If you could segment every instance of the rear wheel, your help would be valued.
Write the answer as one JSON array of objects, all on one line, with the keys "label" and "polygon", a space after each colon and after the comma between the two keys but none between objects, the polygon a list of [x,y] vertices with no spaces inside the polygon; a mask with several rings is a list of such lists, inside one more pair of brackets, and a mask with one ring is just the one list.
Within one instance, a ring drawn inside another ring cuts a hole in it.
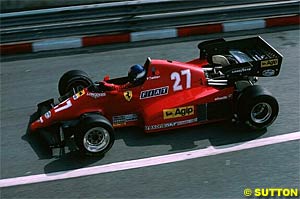
[{"label": "rear wheel", "polygon": [[114,136],[114,132],[113,128],[109,122],[106,118],[102,116],[97,114],[93,114],[91,118],[89,116],[81,121],[81,124],[79,130],[75,135],[75,140],[76,144],[81,152],[87,155],[92,155],[96,156],[103,155],[111,148],[113,144],[115,139]]},{"label": "rear wheel", "polygon": [[273,123],[276,118],[278,114],[279,108],[277,100],[265,89],[259,86],[252,86],[245,89],[242,94],[239,100],[238,115],[240,120],[253,129],[261,129],[265,128],[269,126]]},{"label": "rear wheel", "polygon": [[89,78],[88,74],[83,71],[79,70],[72,70],[67,72],[59,79],[58,89],[61,96],[62,96],[66,94],[71,91],[73,91],[73,94],[78,92],[87,87],[93,84],[92,80]]},{"label": "rear wheel", "polygon": [[266,103],[264,99],[262,102],[259,102],[254,105],[251,110],[251,120],[256,123],[259,124],[265,123],[267,121],[271,118],[273,110],[270,104],[271,103]]}]

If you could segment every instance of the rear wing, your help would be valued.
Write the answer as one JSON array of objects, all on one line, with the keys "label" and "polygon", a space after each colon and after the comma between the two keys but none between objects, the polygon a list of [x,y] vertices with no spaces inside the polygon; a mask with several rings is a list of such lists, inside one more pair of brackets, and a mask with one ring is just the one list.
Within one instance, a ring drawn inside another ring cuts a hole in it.
[{"label": "rear wing", "polygon": [[275,49],[268,43],[259,36],[250,38],[228,41],[223,40],[225,39],[218,39],[206,41],[198,44],[198,47],[200,51],[200,59],[206,59],[208,63],[213,65],[212,60],[212,56],[217,55],[222,55],[229,58],[231,64],[223,68],[222,71],[227,77],[248,76],[261,76],[265,77],[276,76],[279,74],[282,62],[283,56]]}]

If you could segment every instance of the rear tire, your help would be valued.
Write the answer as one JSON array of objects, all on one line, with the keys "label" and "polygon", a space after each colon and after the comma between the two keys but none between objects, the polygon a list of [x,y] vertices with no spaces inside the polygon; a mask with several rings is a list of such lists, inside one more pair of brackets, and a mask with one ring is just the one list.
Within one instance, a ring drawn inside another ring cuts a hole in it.
[{"label": "rear tire", "polygon": [[63,96],[69,92],[73,90],[74,92],[72,93],[76,93],[89,86],[93,84],[93,83],[88,74],[83,71],[79,70],[72,70],[63,74],[59,81],[58,88],[60,95]]},{"label": "rear tire", "polygon": [[107,119],[101,115],[97,114],[91,114],[84,117],[81,122],[79,130],[75,135],[74,138],[75,138],[75,142],[80,151],[81,152],[87,155],[94,156],[99,156],[103,155],[107,152],[108,152],[114,143],[114,139],[115,140],[113,127]]},{"label": "rear tire", "polygon": [[239,99],[238,104],[238,114],[240,121],[248,126],[253,129],[263,129],[269,126],[273,123],[277,116],[279,111],[279,106],[277,100],[265,89],[261,87],[256,85],[257,86],[251,86],[245,89],[242,93]]}]

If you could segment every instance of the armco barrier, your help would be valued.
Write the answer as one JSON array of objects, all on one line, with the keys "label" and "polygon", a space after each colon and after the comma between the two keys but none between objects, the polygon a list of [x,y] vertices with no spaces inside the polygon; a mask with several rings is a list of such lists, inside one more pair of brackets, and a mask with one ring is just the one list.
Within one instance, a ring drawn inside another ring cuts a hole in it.
[{"label": "armco barrier", "polygon": [[291,16],[287,16],[261,19],[248,20],[229,22],[209,24],[201,25],[189,26],[157,30],[153,31],[144,31],[127,33],[103,35],[96,36],[74,37],[61,38],[40,40],[39,41],[19,43],[15,44],[6,44],[0,46],[2,56],[12,54],[36,52],[53,50],[77,48],[91,46],[116,43],[123,43],[141,41],[160,39],[180,37],[185,37],[194,35],[198,35],[222,32],[228,32],[244,30],[256,29],[273,27],[280,26],[299,25],[300,15],[295,15]]},{"label": "armco barrier", "polygon": [[[180,27],[203,24],[211,24],[226,21],[240,21],[246,19],[254,19],[269,18],[274,16],[291,15],[299,14],[299,10],[300,0],[250,0],[246,1],[242,0],[220,0],[216,1],[206,0],[132,0],[118,2],[57,8],[8,13],[0,13],[1,27],[1,43],[3,44],[15,42],[28,41],[64,37],[79,37],[83,35],[103,35],[119,33],[153,31],[164,29],[172,29]],[[234,24],[228,24],[224,29],[237,28]],[[138,39],[140,33],[136,33],[132,37]],[[250,28],[249,24],[239,24],[241,25]],[[257,22],[247,22],[257,26]],[[168,34],[168,32],[164,33],[159,32],[159,34]],[[151,36],[152,32],[146,33]]]}]

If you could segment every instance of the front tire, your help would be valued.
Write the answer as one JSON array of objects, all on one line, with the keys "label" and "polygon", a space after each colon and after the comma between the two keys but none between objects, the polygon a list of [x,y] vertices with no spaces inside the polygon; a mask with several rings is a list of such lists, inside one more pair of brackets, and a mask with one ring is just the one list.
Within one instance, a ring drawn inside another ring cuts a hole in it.
[{"label": "front tire", "polygon": [[75,135],[74,138],[75,138],[75,142],[80,151],[81,152],[87,155],[96,156],[100,156],[105,154],[112,146],[115,140],[113,127],[107,119],[101,115],[97,114],[92,114],[92,115],[85,117],[81,122],[79,130]]},{"label": "front tire", "polygon": [[265,89],[259,86],[252,86],[245,89],[241,95],[239,102],[238,113],[240,121],[241,121],[251,128],[259,130],[259,129],[263,129],[271,125],[275,120],[278,114],[279,110],[279,106],[277,100]]},{"label": "front tire", "polygon": [[89,86],[93,84],[93,83],[88,74],[83,71],[79,70],[72,70],[63,74],[59,81],[58,88],[60,95],[63,96],[71,91],[73,91],[73,95],[74,94]]}]

